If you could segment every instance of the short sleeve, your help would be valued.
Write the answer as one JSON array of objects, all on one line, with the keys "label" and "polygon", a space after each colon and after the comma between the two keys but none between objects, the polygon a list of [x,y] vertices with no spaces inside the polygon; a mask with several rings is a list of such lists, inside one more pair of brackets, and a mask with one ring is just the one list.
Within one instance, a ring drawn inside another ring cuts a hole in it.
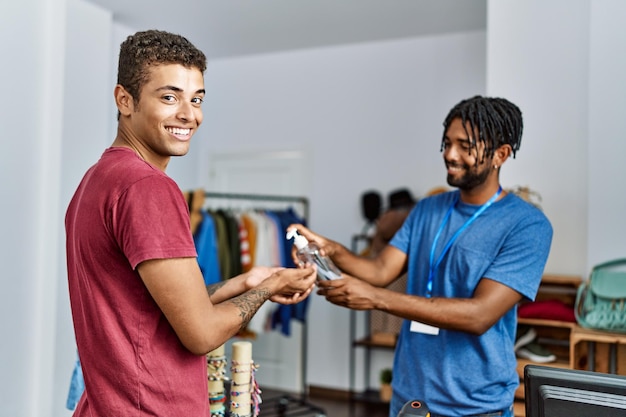
[{"label": "short sleeve", "polygon": [[134,270],[140,262],[151,259],[161,259],[197,256],[190,227],[189,212],[184,197],[175,182],[165,175],[150,175],[134,183],[122,194],[112,209],[112,221],[113,235]]},{"label": "short sleeve", "polygon": [[548,257],[551,244],[553,231],[551,225],[544,215],[536,210],[531,210],[531,214],[522,217],[520,222],[511,230],[498,255],[485,273],[485,277],[498,281],[514,289],[530,300],[534,299],[543,274],[544,267]]}]

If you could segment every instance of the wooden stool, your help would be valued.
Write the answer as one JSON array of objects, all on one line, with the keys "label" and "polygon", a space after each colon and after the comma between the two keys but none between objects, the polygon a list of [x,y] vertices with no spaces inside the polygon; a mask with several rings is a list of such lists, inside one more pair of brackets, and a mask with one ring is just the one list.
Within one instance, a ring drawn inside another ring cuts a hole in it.
[{"label": "wooden stool", "polygon": [[[601,372],[626,375],[626,334],[607,332],[587,329],[579,326],[572,327],[570,335],[570,367],[573,369],[582,369],[586,366],[587,370]],[[580,342],[588,342],[585,344]]]}]

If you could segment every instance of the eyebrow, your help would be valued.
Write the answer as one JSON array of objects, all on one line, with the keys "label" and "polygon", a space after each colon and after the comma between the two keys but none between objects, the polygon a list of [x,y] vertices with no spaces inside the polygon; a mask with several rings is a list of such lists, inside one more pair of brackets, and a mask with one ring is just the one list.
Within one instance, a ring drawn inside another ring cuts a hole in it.
[{"label": "eyebrow", "polygon": [[472,142],[472,138],[470,137],[463,137],[451,138],[447,135],[444,135],[444,140],[452,141],[453,140],[457,140],[463,142]]},{"label": "eyebrow", "polygon": [[[169,85],[165,85],[167,86],[160,87],[155,90],[158,91],[168,91],[183,92],[183,89],[180,88],[175,86]],[[205,88],[196,90],[195,94],[205,94]]]}]

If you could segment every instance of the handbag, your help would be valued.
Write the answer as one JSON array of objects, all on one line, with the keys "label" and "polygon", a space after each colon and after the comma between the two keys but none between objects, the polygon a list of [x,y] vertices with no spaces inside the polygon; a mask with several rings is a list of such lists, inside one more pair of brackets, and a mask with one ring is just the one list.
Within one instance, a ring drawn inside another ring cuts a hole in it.
[{"label": "handbag", "polygon": [[626,259],[617,259],[593,266],[589,280],[580,284],[577,292],[575,304],[575,314],[578,324],[582,327],[598,330],[626,333],[626,269],[617,267],[626,266]]}]

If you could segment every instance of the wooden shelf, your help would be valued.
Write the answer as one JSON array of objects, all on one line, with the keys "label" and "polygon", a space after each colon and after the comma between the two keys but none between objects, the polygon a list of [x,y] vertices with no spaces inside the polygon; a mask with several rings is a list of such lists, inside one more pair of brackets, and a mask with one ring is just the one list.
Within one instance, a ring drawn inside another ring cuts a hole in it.
[{"label": "wooden shelf", "polygon": [[611,344],[626,344],[626,333],[618,333],[603,331],[594,330],[585,328],[576,325],[572,335],[572,345],[574,345],[581,341],[590,341],[601,342]]},{"label": "wooden shelf", "polygon": [[552,274],[544,274],[542,277],[541,284],[555,285],[566,286],[578,287],[582,282],[582,278],[579,276],[568,275]]},{"label": "wooden shelf", "polygon": [[600,372],[626,375],[626,334],[592,330],[577,326],[571,331],[570,352],[570,366],[575,369],[585,369]]},{"label": "wooden shelf", "polygon": [[372,348],[389,349],[395,349],[395,342],[389,341],[381,341],[373,339],[371,336],[367,336],[367,337],[353,341],[353,346],[359,346]]},{"label": "wooden shelf", "polygon": [[561,328],[567,328],[571,329],[578,326],[576,323],[565,321],[550,320],[540,319],[518,318],[518,323],[527,325],[532,326],[550,327]]}]

